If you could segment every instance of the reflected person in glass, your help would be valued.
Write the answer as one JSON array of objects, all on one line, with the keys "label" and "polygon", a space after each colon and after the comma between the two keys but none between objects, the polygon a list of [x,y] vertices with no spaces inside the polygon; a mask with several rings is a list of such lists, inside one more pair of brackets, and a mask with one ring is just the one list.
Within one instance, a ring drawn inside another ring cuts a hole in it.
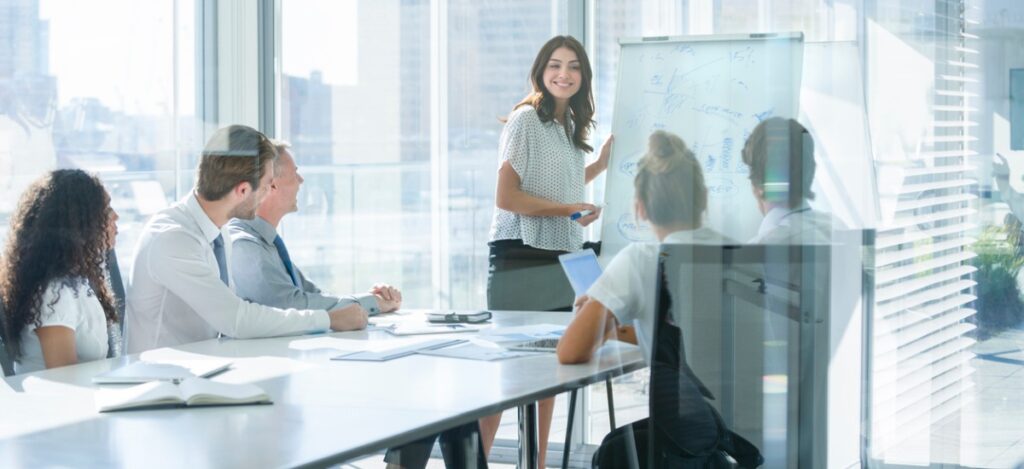
[{"label": "reflected person in glass", "polygon": [[76,169],[63,169],[47,173],[30,185],[22,196],[12,219],[0,271],[0,293],[5,302],[5,343],[9,346],[17,374],[107,358],[111,346],[110,333],[118,329],[115,303],[104,267],[106,254],[115,244],[118,215],[111,207],[109,195],[97,177]]},{"label": "reflected person in glass", "polygon": [[388,284],[379,283],[370,288],[368,293],[338,296],[325,293],[305,276],[298,266],[294,264],[282,237],[276,232],[285,215],[298,211],[298,192],[304,182],[287,142],[272,140],[278,152],[277,173],[270,186],[269,192],[256,209],[255,217],[251,219],[234,218],[227,224],[234,252],[231,262],[231,274],[234,281],[234,289],[239,296],[249,301],[278,308],[325,309],[347,308],[356,313],[368,315],[395,311],[401,306],[402,298],[400,290]]},{"label": "reflected person in glass", "polygon": [[841,228],[829,215],[812,209],[809,203],[815,197],[811,188],[816,167],[814,157],[814,141],[807,129],[795,120],[778,117],[773,117],[758,124],[750,134],[741,152],[744,163],[748,166],[751,187],[760,211],[764,216],[756,236],[750,242],[766,244],[804,244],[829,241],[833,228]]}]

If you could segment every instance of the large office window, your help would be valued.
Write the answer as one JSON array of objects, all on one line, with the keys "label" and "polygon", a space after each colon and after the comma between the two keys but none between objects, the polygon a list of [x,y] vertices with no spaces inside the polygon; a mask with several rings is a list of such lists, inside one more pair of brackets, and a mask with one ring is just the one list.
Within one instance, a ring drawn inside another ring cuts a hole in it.
[{"label": "large office window", "polygon": [[199,146],[195,91],[194,60],[196,11],[193,2],[165,0],[138,2],[127,0],[80,1],[72,0],[21,0],[0,2],[0,201],[0,230],[6,234],[9,218],[21,192],[43,172],[58,168],[78,168],[98,174],[111,192],[113,205],[120,215],[117,249],[122,264],[128,264],[139,229],[150,215],[169,204],[178,195],[177,178],[178,160]]},{"label": "large office window", "polygon": [[431,274],[430,97],[431,76],[429,71],[431,52],[429,1],[330,1],[296,0],[281,3],[281,55],[279,136],[293,144],[292,152],[306,181],[300,196],[299,212],[286,218],[283,227],[295,262],[325,290],[345,294],[366,290],[379,281],[402,287],[407,305],[425,307],[433,306]]},{"label": "large office window", "polygon": [[529,90],[528,75],[535,53],[550,36],[565,32],[566,2],[547,0],[522,2],[336,1],[290,0],[282,2],[279,136],[291,142],[306,183],[300,195],[300,212],[287,218],[284,225],[297,262],[328,290],[339,292],[362,291],[378,281],[400,285],[409,307],[482,308],[485,304],[488,233],[492,215],[501,119]]}]

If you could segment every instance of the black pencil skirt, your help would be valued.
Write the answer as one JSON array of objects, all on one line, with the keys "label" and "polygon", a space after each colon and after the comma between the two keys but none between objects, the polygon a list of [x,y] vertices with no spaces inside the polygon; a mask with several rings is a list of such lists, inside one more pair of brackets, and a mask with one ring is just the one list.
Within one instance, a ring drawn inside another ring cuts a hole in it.
[{"label": "black pencil skirt", "polygon": [[[558,260],[558,256],[567,252],[540,249],[526,245],[520,240],[498,240],[489,243],[489,269],[487,287],[487,308],[494,310],[552,311],[571,311],[575,297],[573,290]],[[599,253],[600,243],[584,243],[583,248],[592,248]]]}]

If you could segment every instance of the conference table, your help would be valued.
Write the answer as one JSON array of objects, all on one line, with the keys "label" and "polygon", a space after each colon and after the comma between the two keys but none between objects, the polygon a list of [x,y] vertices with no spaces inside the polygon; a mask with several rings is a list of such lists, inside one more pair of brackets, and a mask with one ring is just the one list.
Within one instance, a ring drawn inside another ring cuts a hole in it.
[{"label": "conference table", "polygon": [[[421,355],[414,355],[383,362],[336,361],[340,349],[324,346],[332,341],[374,347],[400,340],[382,329],[386,322],[422,321],[424,310],[374,317],[380,324],[363,331],[245,340],[215,339],[10,377],[0,384],[0,467],[74,466],[81,467],[319,467],[336,464],[404,444],[512,407],[520,408],[520,467],[537,467],[536,401],[645,367],[637,347],[607,344],[589,364],[560,365],[552,352],[496,361],[481,361]],[[146,360],[203,358],[231,358],[231,369],[212,378],[216,381],[257,384],[273,399],[273,405],[178,408],[97,413],[92,376],[142,358]],[[566,325],[572,314],[533,312],[495,312],[489,328],[511,328],[540,324]],[[430,335],[434,338],[465,338],[472,333]]]}]

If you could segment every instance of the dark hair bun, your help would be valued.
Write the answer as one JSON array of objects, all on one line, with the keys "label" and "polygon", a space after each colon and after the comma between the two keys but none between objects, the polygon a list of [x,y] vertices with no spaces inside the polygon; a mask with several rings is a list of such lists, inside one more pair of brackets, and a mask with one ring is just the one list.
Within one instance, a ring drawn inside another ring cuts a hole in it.
[{"label": "dark hair bun", "polygon": [[657,173],[665,172],[671,170],[683,161],[692,160],[695,162],[695,157],[680,137],[664,130],[657,130],[650,135],[648,145],[648,151],[644,162],[648,170]]},{"label": "dark hair bun", "polygon": [[647,153],[639,161],[639,170],[634,183],[637,198],[644,206],[649,221],[658,226],[673,226],[684,225],[696,228],[701,226],[703,214],[707,207],[707,191],[701,166],[693,153],[679,136],[663,130],[657,130],[649,136]]}]

